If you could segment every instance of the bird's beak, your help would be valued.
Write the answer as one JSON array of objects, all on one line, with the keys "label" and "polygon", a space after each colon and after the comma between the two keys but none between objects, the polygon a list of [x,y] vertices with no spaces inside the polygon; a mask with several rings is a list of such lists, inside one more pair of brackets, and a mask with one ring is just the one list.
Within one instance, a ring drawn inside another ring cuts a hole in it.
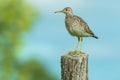
[{"label": "bird's beak", "polygon": [[55,13],[63,13],[63,10],[58,11],[54,12]]}]

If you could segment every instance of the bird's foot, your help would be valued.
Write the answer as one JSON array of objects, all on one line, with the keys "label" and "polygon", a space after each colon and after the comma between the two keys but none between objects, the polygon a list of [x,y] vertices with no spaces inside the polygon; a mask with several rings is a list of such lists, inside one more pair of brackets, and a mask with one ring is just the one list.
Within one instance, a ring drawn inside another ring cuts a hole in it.
[{"label": "bird's foot", "polygon": [[78,55],[83,53],[81,51],[73,50],[75,51],[70,51],[69,54],[72,55]]},{"label": "bird's foot", "polygon": [[82,54],[83,52],[80,50],[79,52]]}]

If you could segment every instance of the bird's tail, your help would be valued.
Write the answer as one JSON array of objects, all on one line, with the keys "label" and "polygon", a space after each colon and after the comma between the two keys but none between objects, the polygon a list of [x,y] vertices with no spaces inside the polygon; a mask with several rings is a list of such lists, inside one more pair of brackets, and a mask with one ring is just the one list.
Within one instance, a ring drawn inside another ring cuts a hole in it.
[{"label": "bird's tail", "polygon": [[92,36],[97,39],[98,39],[98,36],[94,35]]}]

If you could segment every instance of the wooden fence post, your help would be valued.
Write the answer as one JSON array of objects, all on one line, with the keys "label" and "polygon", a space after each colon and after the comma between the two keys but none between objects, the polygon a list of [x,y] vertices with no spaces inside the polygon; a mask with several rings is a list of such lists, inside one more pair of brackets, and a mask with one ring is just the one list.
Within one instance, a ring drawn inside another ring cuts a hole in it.
[{"label": "wooden fence post", "polygon": [[74,54],[75,52],[69,52],[69,54],[63,55],[61,58],[61,74],[62,78],[61,76],[62,80],[88,80],[88,54],[78,52],[77,50],[77,53],[81,53],[80,54]]}]

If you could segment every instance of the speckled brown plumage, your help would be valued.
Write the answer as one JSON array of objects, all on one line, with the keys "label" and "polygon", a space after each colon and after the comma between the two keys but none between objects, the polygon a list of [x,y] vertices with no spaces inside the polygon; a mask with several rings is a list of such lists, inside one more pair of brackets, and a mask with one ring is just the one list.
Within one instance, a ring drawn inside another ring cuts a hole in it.
[{"label": "speckled brown plumage", "polygon": [[97,39],[99,38],[90,30],[90,29],[88,25],[82,18],[75,15],[73,13],[72,9],[69,7],[65,7],[67,8],[62,9],[64,10],[58,11],[55,13],[61,12],[65,14],[66,14],[65,21],[66,28],[67,30],[70,34],[70,35],[78,37],[78,42],[76,47],[76,51],[77,50],[79,42],[80,42],[82,46],[82,37],[93,37]]}]

